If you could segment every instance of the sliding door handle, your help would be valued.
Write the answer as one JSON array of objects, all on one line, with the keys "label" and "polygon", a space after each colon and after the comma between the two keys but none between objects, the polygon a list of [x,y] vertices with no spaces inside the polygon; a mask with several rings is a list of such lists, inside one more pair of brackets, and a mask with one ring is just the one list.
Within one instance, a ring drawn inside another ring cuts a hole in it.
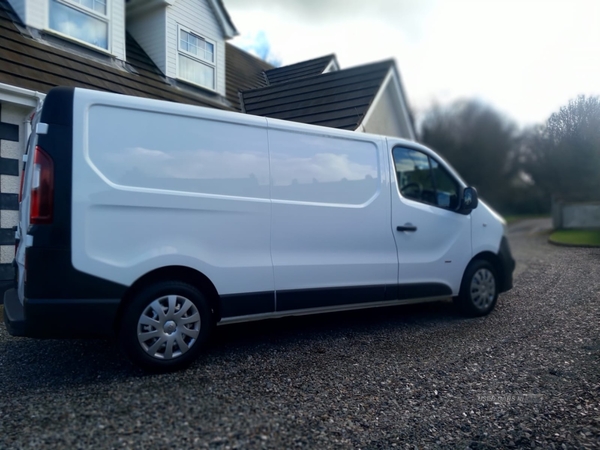
[{"label": "sliding door handle", "polygon": [[406,224],[402,226],[397,226],[397,231],[408,232],[413,232],[417,231],[417,227],[409,223]]}]

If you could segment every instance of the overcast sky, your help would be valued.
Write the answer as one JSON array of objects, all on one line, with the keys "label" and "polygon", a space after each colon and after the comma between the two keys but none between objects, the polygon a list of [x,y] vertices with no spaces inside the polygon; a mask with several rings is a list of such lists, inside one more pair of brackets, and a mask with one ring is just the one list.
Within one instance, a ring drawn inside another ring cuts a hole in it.
[{"label": "overcast sky", "polygon": [[492,104],[498,109],[522,124],[541,122],[577,94],[600,95],[600,0],[223,0],[240,34],[231,43],[285,65],[335,52],[342,68],[392,58],[396,59],[411,106],[417,113],[435,102],[444,103],[461,97],[477,97]]}]

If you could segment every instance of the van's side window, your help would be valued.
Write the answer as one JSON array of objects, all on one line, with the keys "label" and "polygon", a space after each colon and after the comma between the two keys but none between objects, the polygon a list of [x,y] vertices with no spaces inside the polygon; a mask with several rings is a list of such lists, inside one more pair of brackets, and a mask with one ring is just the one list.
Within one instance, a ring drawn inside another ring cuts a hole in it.
[{"label": "van's side window", "polygon": [[396,147],[393,151],[394,160],[400,194],[406,198],[451,210],[456,210],[458,206],[458,183],[438,162],[422,152],[408,148]]}]

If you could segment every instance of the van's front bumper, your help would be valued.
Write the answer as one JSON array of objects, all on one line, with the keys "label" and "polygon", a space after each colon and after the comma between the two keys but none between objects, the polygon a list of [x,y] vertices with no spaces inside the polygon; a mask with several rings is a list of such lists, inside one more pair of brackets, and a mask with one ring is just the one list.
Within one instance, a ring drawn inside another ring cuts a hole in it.
[{"label": "van's front bumper", "polygon": [[109,336],[113,334],[120,301],[119,299],[70,299],[66,300],[56,299],[26,299],[22,305],[19,299],[16,289],[8,289],[4,295],[4,322],[9,333],[14,336],[46,338],[83,337]]},{"label": "van's front bumper", "polygon": [[500,287],[499,292],[505,292],[513,288],[513,273],[516,266],[516,262],[512,256],[509,244],[505,235],[502,238],[498,256],[501,262],[502,269],[500,274]]}]

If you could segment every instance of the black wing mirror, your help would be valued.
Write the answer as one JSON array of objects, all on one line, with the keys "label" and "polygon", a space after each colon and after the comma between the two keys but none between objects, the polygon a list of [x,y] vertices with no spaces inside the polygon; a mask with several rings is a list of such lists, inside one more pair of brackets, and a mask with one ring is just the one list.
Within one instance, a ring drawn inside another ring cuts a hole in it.
[{"label": "black wing mirror", "polygon": [[468,214],[478,206],[478,197],[477,190],[473,187],[466,187],[463,191],[462,195],[460,212],[464,214]]}]

